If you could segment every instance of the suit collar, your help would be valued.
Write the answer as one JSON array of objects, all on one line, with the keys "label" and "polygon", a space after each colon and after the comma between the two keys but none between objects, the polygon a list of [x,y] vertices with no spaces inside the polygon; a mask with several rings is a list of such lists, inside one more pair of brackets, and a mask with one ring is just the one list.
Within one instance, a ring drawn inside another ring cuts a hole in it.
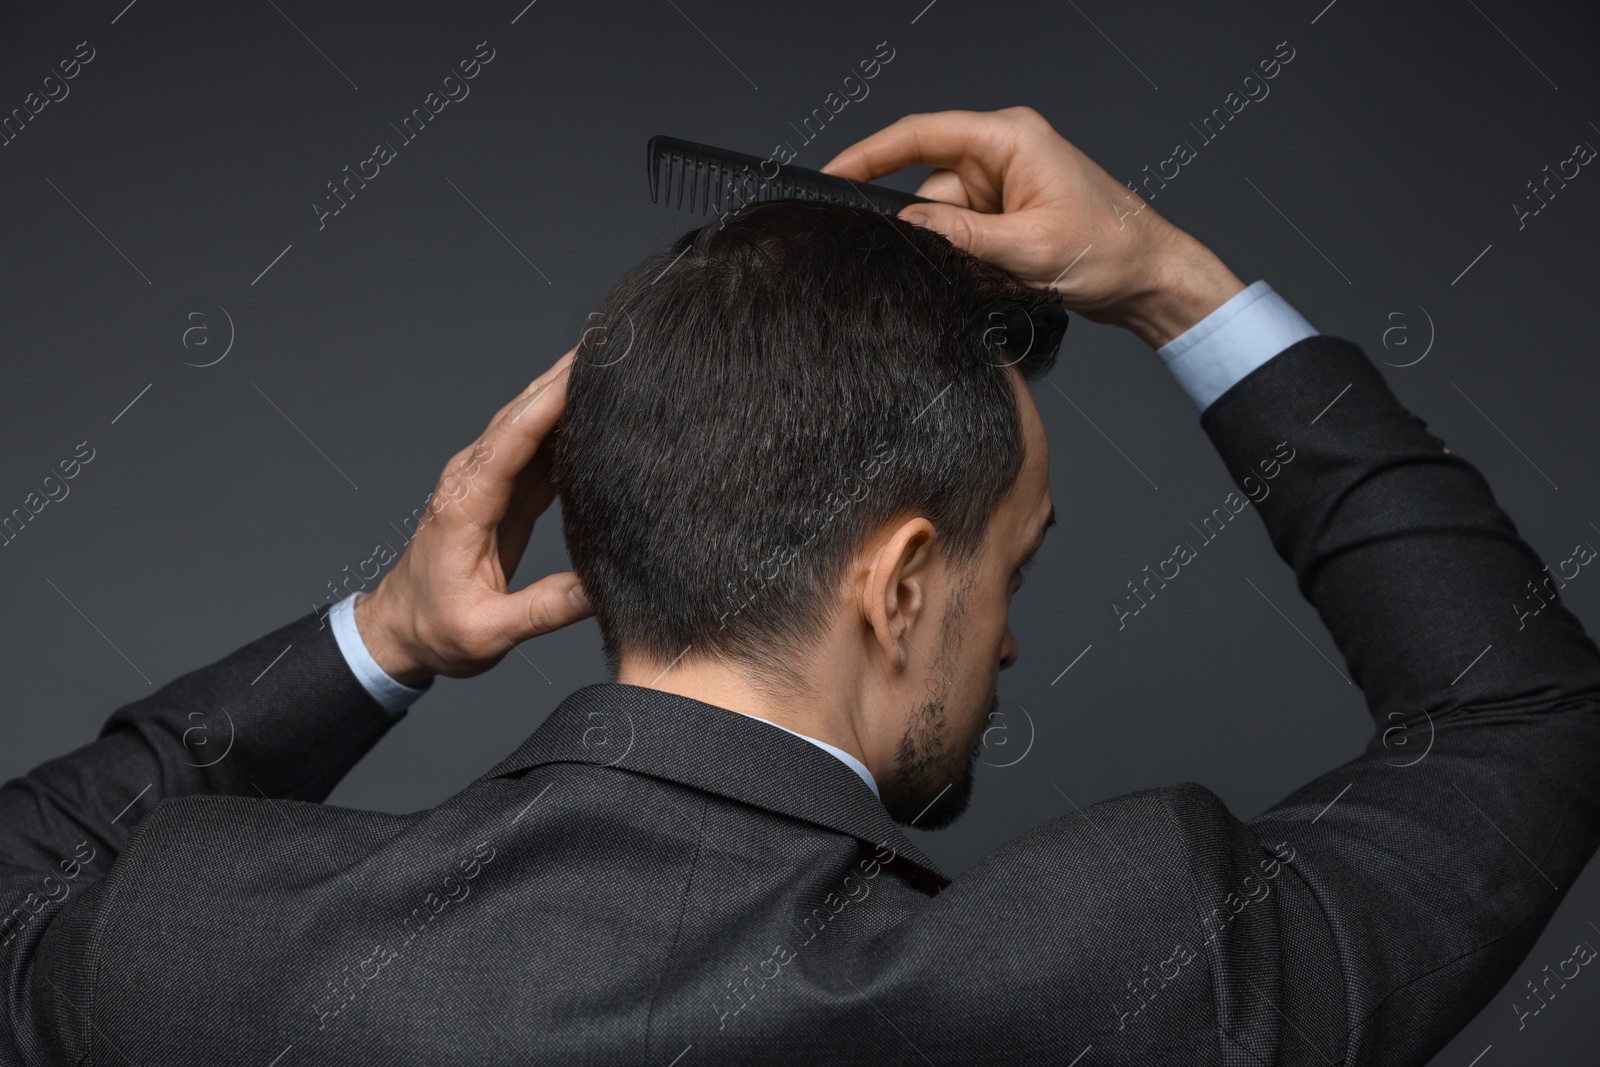
[{"label": "suit collar", "polygon": [[934,863],[906,836],[862,779],[840,760],[802,738],[730,710],[671,693],[621,683],[599,683],[577,690],[558,705],[538,730],[485,777],[510,777],[545,763],[572,762],[615,767],[664,779],[772,812],[815,824],[892,851],[910,866],[900,868],[925,892],[936,892],[949,883]]}]

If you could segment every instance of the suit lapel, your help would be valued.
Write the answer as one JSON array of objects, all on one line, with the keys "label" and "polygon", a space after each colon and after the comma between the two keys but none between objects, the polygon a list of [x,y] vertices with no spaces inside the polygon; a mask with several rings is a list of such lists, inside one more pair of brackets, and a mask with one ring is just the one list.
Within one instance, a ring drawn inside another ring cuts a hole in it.
[{"label": "suit lapel", "polygon": [[816,824],[895,853],[887,865],[899,868],[918,888],[932,896],[950,882],[904,834],[861,778],[840,760],[807,741],[741,714],[685,697],[639,686],[603,682],[580,689],[565,699],[521,746],[485,777],[510,777],[545,763],[572,762],[615,767],[668,780],[761,809]]}]

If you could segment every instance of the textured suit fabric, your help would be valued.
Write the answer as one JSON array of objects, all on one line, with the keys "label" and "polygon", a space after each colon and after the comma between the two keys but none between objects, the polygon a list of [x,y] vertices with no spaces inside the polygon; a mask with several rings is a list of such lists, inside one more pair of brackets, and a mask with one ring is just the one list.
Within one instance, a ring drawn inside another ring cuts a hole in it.
[{"label": "textured suit fabric", "polygon": [[1295,344],[1241,380],[1203,413],[1201,424],[1240,483],[1292,447],[1257,509],[1369,701],[1377,728],[1367,751],[1246,823],[1195,783],[1131,793],[1039,824],[951,882],[901,833],[857,775],[815,746],[723,709],[642,688],[606,683],[575,692],[505,761],[437,809],[400,816],[316,803],[391,723],[344,666],[331,637],[307,617],[116,712],[97,741],[0,789],[0,894],[17,904],[5,926],[2,1062],[40,1064],[709,1063],[1218,1064],[1422,1064],[1506,981],[1600,842],[1600,652],[1559,602],[1524,620],[1510,606],[1543,571],[1477,471],[1426,431],[1353,344],[1320,335]]}]

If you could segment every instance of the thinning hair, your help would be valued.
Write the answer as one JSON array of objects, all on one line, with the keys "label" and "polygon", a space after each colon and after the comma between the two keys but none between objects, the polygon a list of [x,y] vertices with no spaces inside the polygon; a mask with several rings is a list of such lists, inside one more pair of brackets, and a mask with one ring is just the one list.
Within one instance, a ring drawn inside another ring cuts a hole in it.
[{"label": "thinning hair", "polygon": [[869,536],[897,517],[925,516],[935,529],[935,548],[960,565],[974,560],[994,509],[1019,475],[1024,449],[1016,394],[1008,367],[1033,380],[1052,366],[1068,319],[1052,293],[1029,289],[956,247],[941,235],[891,216],[837,204],[778,201],[753,205],[699,228],[638,265],[601,302],[572,367],[554,467],[570,557],[590,596],[612,669],[623,651],[665,664],[687,654],[731,661],[783,678],[827,627],[848,561]]}]

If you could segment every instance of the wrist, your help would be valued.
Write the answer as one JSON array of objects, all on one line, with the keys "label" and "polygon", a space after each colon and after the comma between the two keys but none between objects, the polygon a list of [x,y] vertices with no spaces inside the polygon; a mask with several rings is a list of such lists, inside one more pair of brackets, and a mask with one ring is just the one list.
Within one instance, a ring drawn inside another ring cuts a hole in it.
[{"label": "wrist", "polygon": [[384,593],[384,583],[380,583],[377,591],[357,597],[353,607],[353,616],[358,634],[372,659],[385,674],[402,685],[416,687],[423,685],[436,674],[412,651],[416,643],[408,638],[409,630],[406,620],[408,613],[396,610]]},{"label": "wrist", "polygon": [[1137,335],[1153,348],[1158,348],[1179,336],[1246,287],[1244,283],[1213,253],[1197,240],[1179,232],[1175,246],[1152,258],[1152,272],[1148,283],[1140,293],[1125,304],[1116,322]]}]

